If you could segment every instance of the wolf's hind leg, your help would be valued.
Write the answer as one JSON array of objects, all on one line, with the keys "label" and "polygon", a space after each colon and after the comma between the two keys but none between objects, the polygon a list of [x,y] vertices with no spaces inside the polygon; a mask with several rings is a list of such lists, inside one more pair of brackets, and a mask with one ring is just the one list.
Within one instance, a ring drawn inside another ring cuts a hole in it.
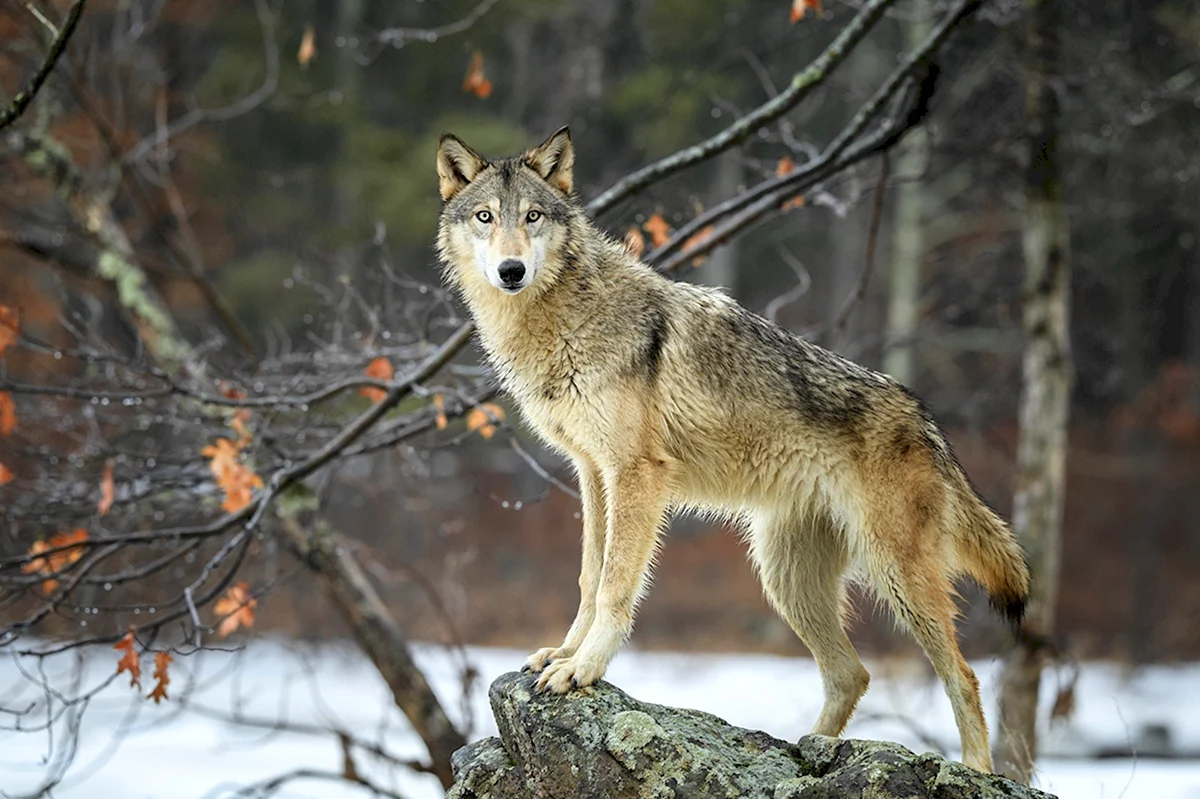
[{"label": "wolf's hind leg", "polygon": [[868,686],[870,678],[844,630],[845,592],[843,576],[849,560],[845,542],[829,522],[823,519],[800,522],[772,515],[751,520],[751,555],[758,569],[767,598],[812,653],[821,673],[825,697],[823,708],[812,732],[832,736],[840,734]]},{"label": "wolf's hind leg", "polygon": [[591,461],[583,458],[575,458],[575,464],[579,482],[582,508],[582,556],[579,580],[580,602],[576,616],[561,646],[540,649],[527,658],[525,669],[540,672],[553,661],[573,655],[585,637],[595,617],[596,595],[603,566],[607,516],[607,510],[601,474]]},{"label": "wolf's hind leg", "polygon": [[919,642],[944,685],[960,733],[963,764],[984,772],[992,771],[986,724],[982,710],[977,678],[963,657],[957,643],[952,586],[940,562],[928,552],[901,558],[873,552],[869,566],[873,583]]}]

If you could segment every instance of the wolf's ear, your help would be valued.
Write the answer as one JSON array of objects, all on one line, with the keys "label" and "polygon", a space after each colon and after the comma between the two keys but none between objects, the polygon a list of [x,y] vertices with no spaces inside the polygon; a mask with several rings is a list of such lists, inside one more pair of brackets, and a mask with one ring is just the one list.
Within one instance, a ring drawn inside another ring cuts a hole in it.
[{"label": "wolf's ear", "polygon": [[525,154],[523,160],[548,183],[569,195],[573,188],[573,170],[574,156],[570,132],[568,126],[563,126],[538,147]]},{"label": "wolf's ear", "polygon": [[475,152],[454,135],[447,133],[441,136],[437,157],[437,169],[439,180],[439,190],[443,200],[447,202],[470,183],[483,168],[487,166],[487,161]]}]

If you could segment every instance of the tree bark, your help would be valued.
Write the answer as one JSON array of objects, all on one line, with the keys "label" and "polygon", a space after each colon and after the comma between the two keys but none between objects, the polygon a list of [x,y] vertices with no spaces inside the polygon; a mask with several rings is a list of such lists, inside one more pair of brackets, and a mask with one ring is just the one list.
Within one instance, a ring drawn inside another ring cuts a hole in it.
[{"label": "tree bark", "polygon": [[1027,551],[1031,576],[1031,590],[1022,636],[1009,655],[1002,678],[999,735],[995,761],[1000,772],[1028,784],[1037,752],[1036,723],[1040,679],[1047,652],[1042,644],[1053,634],[1059,579],[1062,521],[1064,501],[1068,409],[1072,376],[1068,330],[1070,273],[1068,223],[1062,192],[1057,129],[1059,113],[1056,89],[1059,56],[1058,5],[1051,0],[1027,0],[1026,98],[1028,162],[1025,175],[1024,246],[1026,263],[1023,322],[1025,341],[1018,452],[1018,475],[1012,522]]},{"label": "tree bark", "polygon": [[[920,290],[925,247],[923,224],[926,201],[924,182],[918,176],[924,171],[928,133],[922,126],[910,132],[900,145],[895,173],[903,179],[896,187],[892,218],[892,253],[889,276],[885,346],[882,370],[910,387],[916,378],[914,339],[919,321]],[[919,0],[912,8],[916,19],[905,27],[905,46],[910,51],[918,48],[931,31],[932,5],[928,0]]]},{"label": "tree bark", "polygon": [[283,544],[319,577],[325,593],[335,604],[352,630],[355,640],[371,660],[393,693],[394,700],[425,744],[430,756],[430,769],[447,789],[454,783],[449,757],[466,743],[465,737],[453,724],[413,658],[406,635],[389,611],[353,555],[351,545],[342,534],[314,514],[316,500],[306,488],[294,487],[277,501]]}]

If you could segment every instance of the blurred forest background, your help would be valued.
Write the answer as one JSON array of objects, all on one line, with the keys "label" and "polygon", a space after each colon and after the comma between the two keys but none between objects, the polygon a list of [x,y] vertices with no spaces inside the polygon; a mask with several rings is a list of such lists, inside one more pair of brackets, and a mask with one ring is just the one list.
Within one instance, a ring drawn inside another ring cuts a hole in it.
[{"label": "blurred forest background", "polygon": [[[576,186],[586,202],[633,170],[714,134],[787,87],[861,8],[857,3],[772,0],[297,0],[90,0],[61,63],[20,121],[0,131],[0,301],[19,315],[20,337],[0,360],[0,380],[12,397],[13,430],[0,440],[0,556],[19,558],[59,531],[143,534],[159,569],[121,551],[119,580],[70,582],[71,599],[43,612],[37,569],[18,570],[0,605],[5,646],[27,635],[71,641],[86,631],[108,644],[156,611],[198,620],[186,582],[215,599],[240,584],[257,599],[253,630],[321,640],[348,634],[336,605],[314,587],[303,549],[261,532],[222,540],[191,532],[239,510],[201,449],[242,426],[238,452],[266,480],[325,447],[389,388],[381,384],[301,402],[340,381],[406,374],[466,319],[440,285],[432,245],[439,207],[433,159],[439,134],[451,130],[486,155],[512,154],[569,123],[577,152]],[[1192,0],[1075,0],[1061,4],[1060,165],[1070,224],[1073,371],[1057,641],[1072,657],[1142,664],[1200,659],[1200,10]],[[939,53],[940,79],[927,120],[888,155],[854,164],[808,190],[788,209],[676,272],[676,278],[724,287],[743,304],[868,366],[892,373],[929,401],[981,492],[1006,515],[1012,510],[1022,349],[1023,8],[1012,0],[988,0]],[[504,396],[494,397],[473,346],[443,373],[423,377],[350,457],[313,466],[304,513],[319,503],[319,525],[347,536],[389,612],[412,639],[535,648],[560,639],[577,601],[579,509],[568,467],[529,436]],[[674,229],[748,186],[811,160],[946,11],[937,0],[895,2],[848,59],[793,111],[730,150],[607,208],[597,221],[618,238],[635,230],[651,247],[661,219]],[[631,643],[634,648],[803,654],[803,646],[767,606],[735,534],[683,517],[673,525]],[[71,3],[0,0],[0,94],[12,98],[37,67]],[[867,598],[852,635],[865,656],[920,653]],[[1007,637],[979,594],[965,590],[963,637],[968,656],[1001,651]]]}]

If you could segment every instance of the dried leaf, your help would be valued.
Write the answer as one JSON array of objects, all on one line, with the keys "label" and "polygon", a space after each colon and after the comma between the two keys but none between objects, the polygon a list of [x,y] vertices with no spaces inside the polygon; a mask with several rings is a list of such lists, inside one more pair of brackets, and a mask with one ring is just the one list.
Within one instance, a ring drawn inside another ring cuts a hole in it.
[{"label": "dried leaf", "polygon": [[644,223],[643,227],[651,236],[651,242],[655,248],[663,246],[669,240],[670,226],[661,214],[655,213]]},{"label": "dried leaf", "polygon": [[262,479],[240,461],[240,449],[238,445],[226,438],[218,438],[215,444],[202,449],[201,454],[211,459],[210,469],[218,486],[224,491],[226,498],[221,507],[228,512],[236,512],[247,506],[252,501],[254,489],[264,487]]},{"label": "dried leaf", "polygon": [[237,433],[239,437],[235,445],[239,449],[244,449],[252,440],[252,435],[247,425],[251,419],[251,413],[248,409],[242,408],[235,411],[230,421],[229,426]]},{"label": "dried leaf", "polygon": [[297,53],[297,61],[300,66],[306,68],[316,54],[315,39],[315,31],[313,25],[309,24],[305,28],[300,46]]},{"label": "dried leaf", "polygon": [[447,426],[448,422],[445,411],[444,397],[440,393],[436,393],[433,398],[434,405],[437,411],[436,424],[437,429],[444,430]]},{"label": "dried leaf", "polygon": [[173,659],[169,653],[164,651],[155,654],[155,665],[152,677],[156,680],[156,684],[147,698],[153,699],[156,705],[162,700],[168,699],[167,690],[170,681],[168,672],[168,668]]},{"label": "dried leaf", "polygon": [[624,244],[627,251],[635,257],[639,258],[644,254],[646,241],[640,230],[635,227],[630,227],[626,233],[624,239]]},{"label": "dried leaf", "polygon": [[[690,250],[694,249],[711,238],[713,234],[713,225],[707,225],[685,241],[680,252],[685,254]],[[703,263],[707,256],[702,255],[692,259],[692,266],[696,267]]]},{"label": "dried leaf", "polygon": [[46,579],[41,582],[41,590],[48,595],[53,593],[59,585],[58,579],[50,575],[56,575],[80,559],[84,553],[84,547],[80,545],[88,540],[88,532],[81,527],[70,533],[58,533],[48,539],[36,541],[26,553],[35,557],[31,561],[22,566],[23,573],[48,575]]},{"label": "dried leaf", "polygon": [[819,15],[822,11],[821,4],[821,0],[793,0],[789,19],[791,24],[795,24],[805,17],[807,11],[811,9]]},{"label": "dried leaf", "polygon": [[15,405],[10,392],[0,392],[0,434],[8,437],[16,426],[17,421],[15,409]]},{"label": "dried leaf", "polygon": [[502,409],[492,403],[484,403],[479,406],[471,409],[467,414],[466,423],[469,431],[477,431],[486,439],[490,439],[496,431],[496,425],[493,419],[501,422],[504,418],[504,413]]},{"label": "dried leaf", "polygon": [[228,589],[222,597],[214,604],[214,611],[220,619],[217,629],[217,633],[222,639],[241,627],[249,629],[253,626],[257,600],[249,595],[248,582],[239,582]]},{"label": "dried leaf", "polygon": [[483,53],[477,49],[473,54],[469,67],[462,86],[462,91],[473,94],[480,99],[485,99],[490,96],[494,85],[485,75],[483,71]]},{"label": "dried leaf", "polygon": [[140,688],[140,658],[136,650],[136,645],[134,639],[134,630],[131,626],[129,632],[112,648],[125,653],[118,662],[116,675],[129,671],[131,680],[130,685]]},{"label": "dried leaf", "polygon": [[[391,381],[394,376],[394,369],[388,358],[380,356],[371,361],[364,371],[364,375],[370,378],[382,381]],[[386,390],[374,387],[364,387],[359,390],[360,395],[368,398],[373,402],[378,402],[385,398],[387,394]]]},{"label": "dried leaf", "polygon": [[10,469],[0,462],[0,487],[10,482],[14,476]]},{"label": "dried leaf", "polygon": [[115,489],[113,471],[114,464],[111,458],[106,464],[101,481],[101,497],[97,506],[99,516],[103,516],[108,513],[112,506],[114,499]]},{"label": "dried leaf", "polygon": [[14,345],[18,339],[20,327],[19,315],[15,309],[0,304],[0,357],[4,354],[8,347]]},{"label": "dried leaf", "polygon": [[[795,171],[796,165],[793,159],[789,156],[785,155],[777,162],[775,174],[777,178],[786,176]],[[805,203],[805,198],[801,195],[797,195],[781,203],[780,207],[782,211],[803,207]]]}]

